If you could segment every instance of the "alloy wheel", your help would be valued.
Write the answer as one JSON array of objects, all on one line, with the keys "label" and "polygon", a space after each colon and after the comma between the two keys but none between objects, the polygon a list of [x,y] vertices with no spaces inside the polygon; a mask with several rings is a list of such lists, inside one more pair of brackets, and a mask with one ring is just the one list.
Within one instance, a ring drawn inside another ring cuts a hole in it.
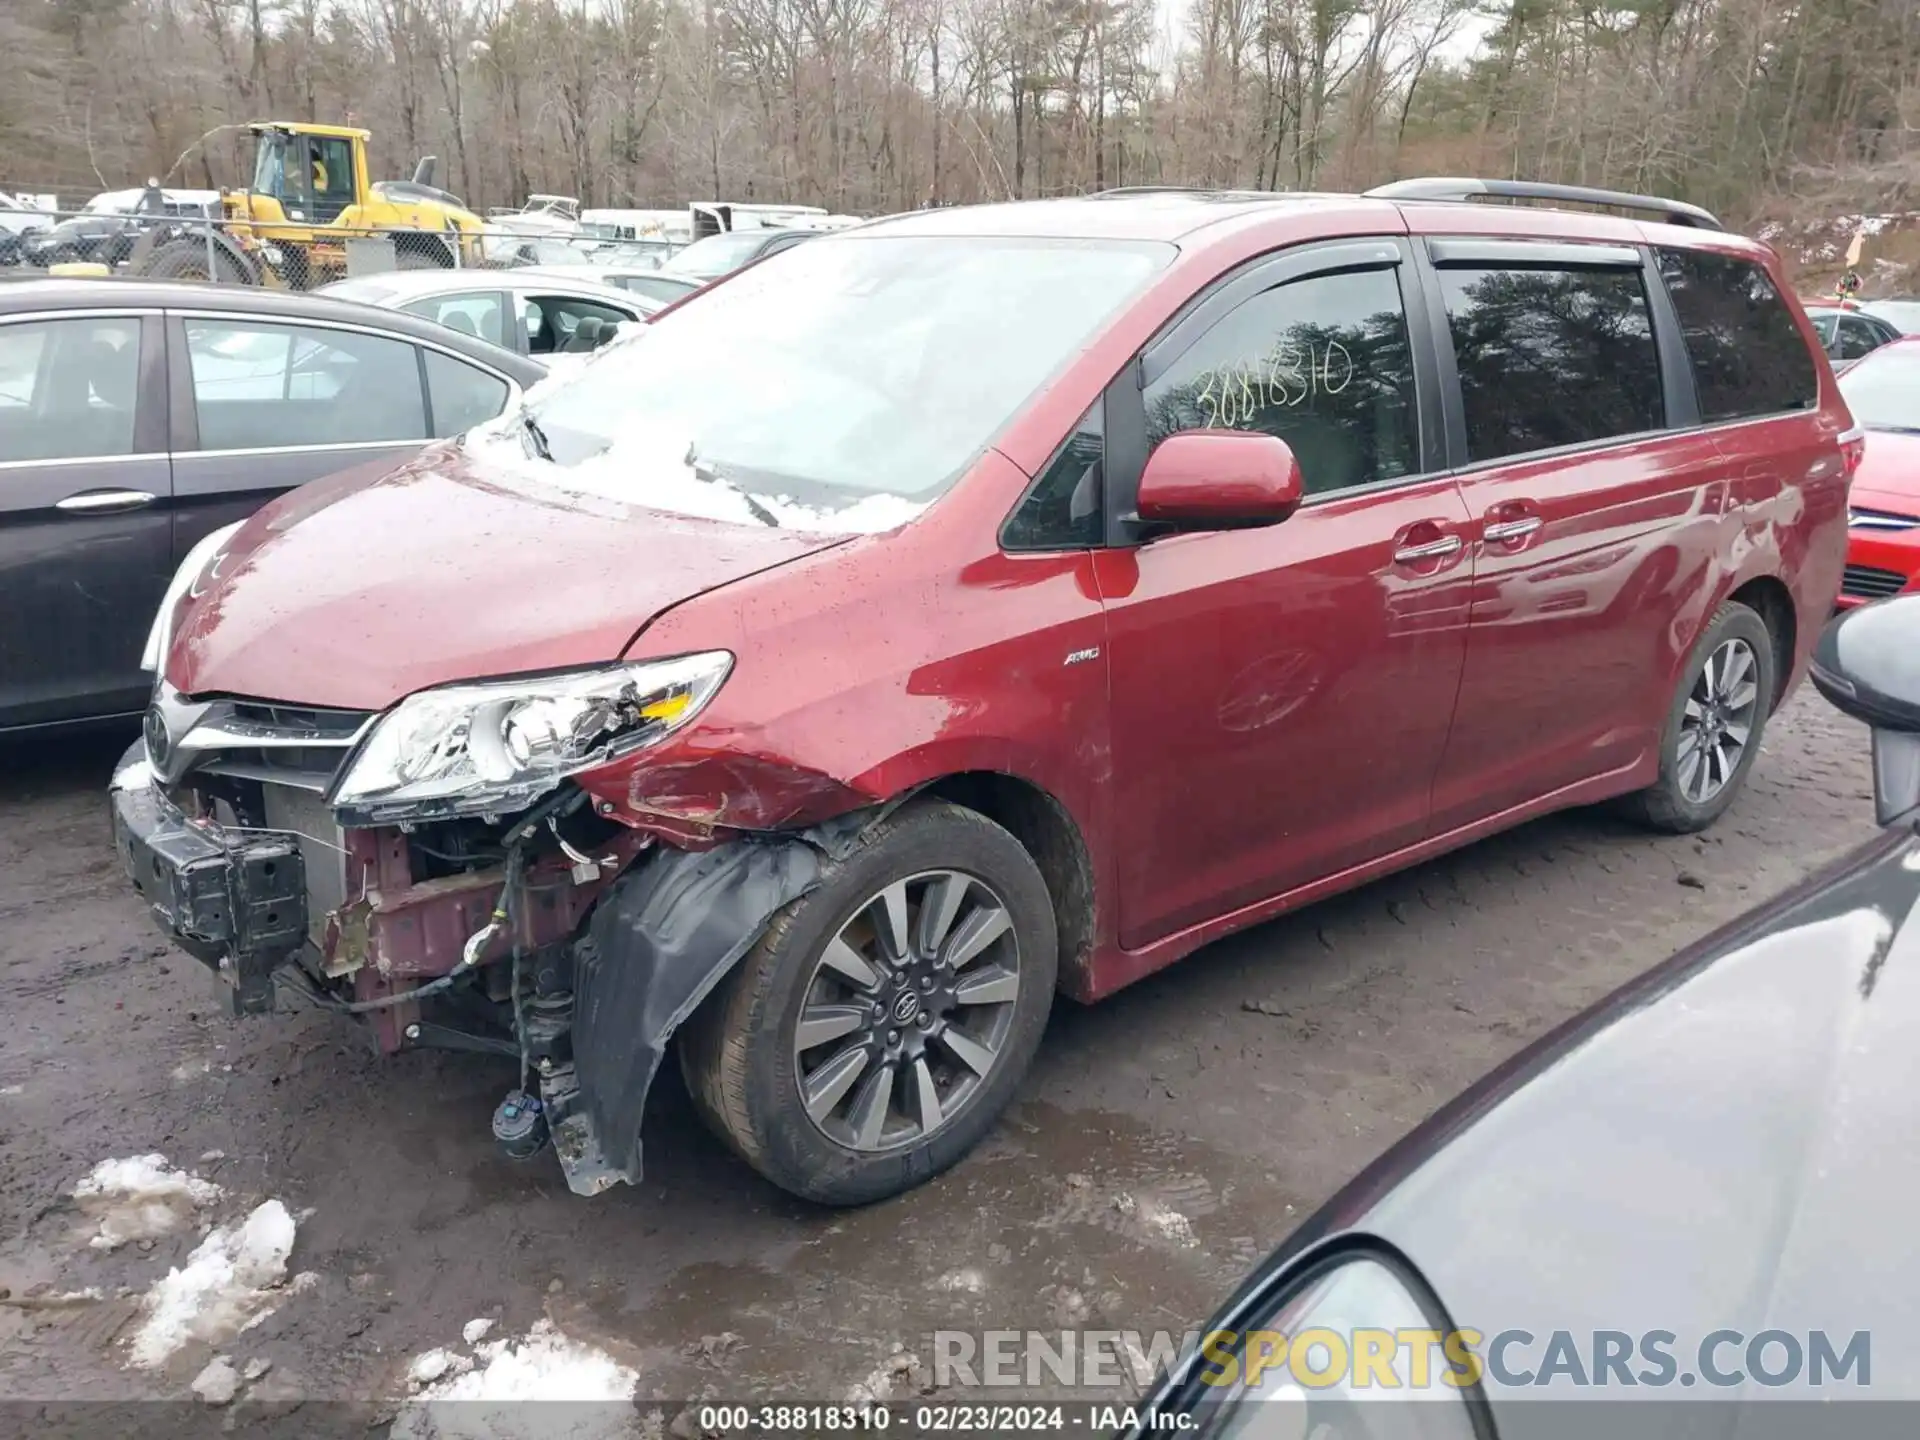
[{"label": "alloy wheel", "polygon": [[980,878],[944,869],[896,880],[861,904],[815,959],[793,1043],[795,1074],[806,1113],[818,1130],[840,1145],[863,1152],[887,1151],[922,1142],[955,1119],[977,1098],[998,1063],[1011,1031],[1021,984],[1019,948],[1010,912],[1002,898]]},{"label": "alloy wheel", "polygon": [[1719,793],[1730,781],[1741,762],[1751,738],[1759,701],[1757,656],[1747,639],[1735,637],[1722,642],[1709,656],[1690,693],[1681,719],[1676,756],[1676,774],[1681,793],[1693,804],[1703,804]]}]

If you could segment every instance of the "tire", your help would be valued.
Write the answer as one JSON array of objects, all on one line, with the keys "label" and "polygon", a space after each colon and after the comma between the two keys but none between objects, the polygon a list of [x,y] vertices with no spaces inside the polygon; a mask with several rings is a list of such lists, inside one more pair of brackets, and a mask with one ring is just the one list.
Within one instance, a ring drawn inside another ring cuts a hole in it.
[{"label": "tire", "polygon": [[[861,1205],[906,1191],[952,1166],[978,1142],[1019,1088],[1039,1043],[1051,1007],[1057,970],[1057,930],[1052,903],[1036,862],[1011,834],[975,811],[931,801],[913,803],[874,825],[845,859],[826,861],[818,888],[775,915],[764,936],[679,1033],[681,1067],[697,1108],[713,1131],[765,1178],[794,1195],[826,1205]],[[803,1009],[817,1033],[818,1016],[861,1014],[860,1029],[796,1051]],[[874,983],[858,984],[826,961],[828,946],[867,933],[873,942],[858,958]],[[882,936],[888,890],[900,886],[900,911],[911,952],[892,962]],[[852,1065],[855,1074],[823,1119],[809,1113],[806,1094],[836,1093],[829,1076]],[[997,1005],[963,1001],[949,991],[1005,988],[1010,965],[1018,992]],[[960,1063],[953,1046],[969,1042],[978,1060],[982,1036],[993,1049],[984,1075]],[[920,927],[944,909],[951,925],[938,945],[927,947]],[[941,964],[991,928],[999,935],[952,970]],[[951,907],[940,904],[951,884],[962,893]],[[885,1131],[867,1126],[877,1104]],[[926,989],[925,1020],[916,1012]]]},{"label": "tire", "polygon": [[162,244],[149,255],[141,271],[144,276],[161,279],[208,280],[231,284],[256,284],[255,278],[242,267],[219,244],[212,247],[213,264],[209,268],[208,245],[203,239],[182,238]]},{"label": "tire", "polygon": [[[1710,826],[1733,802],[1755,760],[1777,688],[1777,664],[1772,635],[1758,612],[1731,600],[1722,606],[1702,632],[1683,669],[1661,733],[1660,768],[1655,784],[1622,800],[1622,811],[1647,827],[1670,834],[1694,833]],[[1710,659],[1726,665],[1721,653],[1730,646],[1730,654],[1748,656],[1748,670],[1733,683],[1733,699],[1743,699],[1748,683],[1753,690],[1750,713],[1721,700],[1720,709],[1730,713],[1731,724],[1718,731],[1723,737],[1742,727],[1747,734],[1728,773],[1724,741],[1712,749],[1722,761],[1720,784],[1709,790],[1688,758],[1700,752],[1697,724],[1688,710],[1700,703],[1704,672]]]}]

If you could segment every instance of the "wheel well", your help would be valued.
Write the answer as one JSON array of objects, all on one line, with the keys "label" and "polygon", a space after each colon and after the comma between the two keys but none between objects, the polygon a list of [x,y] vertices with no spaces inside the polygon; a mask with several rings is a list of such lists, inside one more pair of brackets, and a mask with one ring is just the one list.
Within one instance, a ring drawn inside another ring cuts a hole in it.
[{"label": "wheel well", "polygon": [[1027,781],[996,772],[970,772],[948,776],[925,787],[922,792],[977,811],[1012,833],[1034,859],[1047,886],[1057,919],[1060,974],[1063,984],[1070,971],[1083,970],[1092,958],[1096,898],[1091,864],[1083,838],[1068,811],[1052,795]]},{"label": "wheel well", "polygon": [[1776,705],[1784,694],[1789,680],[1796,648],[1797,613],[1790,593],[1784,583],[1772,576],[1762,576],[1749,581],[1734,592],[1729,598],[1757,612],[1768,628],[1775,652],[1776,693],[1770,701]]}]

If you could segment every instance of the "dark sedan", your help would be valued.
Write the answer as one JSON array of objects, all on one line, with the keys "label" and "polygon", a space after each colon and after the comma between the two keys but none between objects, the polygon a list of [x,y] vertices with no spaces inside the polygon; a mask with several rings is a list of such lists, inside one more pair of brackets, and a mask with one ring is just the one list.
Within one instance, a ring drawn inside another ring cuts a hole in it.
[{"label": "dark sedan", "polygon": [[1832,623],[1814,656],[1814,683],[1843,709],[1873,726],[1879,836],[1826,871],[1651,971],[1501,1067],[1386,1154],[1295,1232],[1229,1303],[1159,1391],[1136,1434],[1190,1427],[1199,1435],[1549,1440],[1578,1436],[1910,1435],[1911,1413],[1874,1405],[1769,1403],[1920,1399],[1920,1250],[1912,1242],[1920,1137],[1915,1042],[1920,1016],[1920,596],[1861,608]]},{"label": "dark sedan", "polygon": [[295,485],[362,463],[393,464],[432,438],[453,435],[497,415],[546,372],[539,363],[409,315],[286,292],[181,283],[35,279],[0,284],[0,733],[140,713],[152,683],[141,667],[142,646],[169,580],[196,543]]}]

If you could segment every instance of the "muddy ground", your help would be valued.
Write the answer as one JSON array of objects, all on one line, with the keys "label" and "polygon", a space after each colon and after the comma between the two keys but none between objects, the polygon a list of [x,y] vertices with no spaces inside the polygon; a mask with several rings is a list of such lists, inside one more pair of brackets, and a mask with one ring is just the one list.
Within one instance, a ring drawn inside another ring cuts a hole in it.
[{"label": "muddy ground", "polygon": [[902,1347],[925,1354],[932,1330],[1064,1325],[1180,1330],[1201,1320],[1249,1266],[1358,1168],[1454,1093],[1553,1024],[1871,833],[1866,735],[1806,691],[1777,720],[1743,798],[1706,838],[1655,840],[1594,812],[1552,818],[1222,943],[1096,1008],[1060,1005],[1025,1096],[978,1154],[911,1196],[858,1212],[822,1213],[777,1194],[705,1136],[676,1081],[657,1086],[648,1119],[647,1182],[588,1201],[569,1195],[553,1164],[512,1165],[488,1141],[489,1114],[513,1073],[490,1058],[423,1054],[381,1062],[341,1019],[316,1013],[241,1023],[217,1016],[203,971],[162,944],[116,868],[101,790],[125,736],[0,750],[0,1288],[101,1286],[107,1300],[49,1314],[0,1305],[0,1399],[182,1395],[210,1350],[193,1346],[154,1374],[125,1368],[129,1299],[193,1248],[192,1232],[102,1255],[77,1240],[72,1186],[99,1160],[157,1150],[228,1188],[218,1219],[269,1196],[304,1215],[291,1266],[317,1278],[223,1351],[271,1361],[279,1393],[331,1398],[396,1396],[407,1361],[483,1315],[516,1334],[544,1316],[640,1370],[642,1394],[840,1399]]}]

